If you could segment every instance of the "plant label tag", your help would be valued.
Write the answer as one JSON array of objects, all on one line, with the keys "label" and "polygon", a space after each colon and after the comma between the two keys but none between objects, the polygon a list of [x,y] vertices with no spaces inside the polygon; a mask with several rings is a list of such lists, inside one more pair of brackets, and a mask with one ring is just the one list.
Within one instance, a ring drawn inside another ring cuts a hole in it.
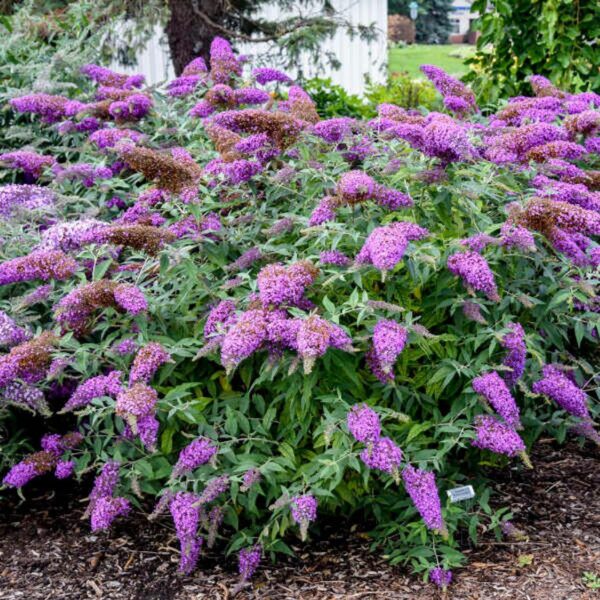
[{"label": "plant label tag", "polygon": [[454,503],[464,501],[473,498],[475,495],[474,488],[470,485],[459,487],[446,491],[449,497],[451,502]]}]

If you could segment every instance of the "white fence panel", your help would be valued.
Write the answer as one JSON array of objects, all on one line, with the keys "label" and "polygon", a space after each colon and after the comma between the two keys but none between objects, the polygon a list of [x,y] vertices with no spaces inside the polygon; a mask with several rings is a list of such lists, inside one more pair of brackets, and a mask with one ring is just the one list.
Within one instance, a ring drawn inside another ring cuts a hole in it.
[{"label": "white fence panel", "polygon": [[[287,72],[294,78],[300,71],[306,76],[330,77],[336,83],[354,93],[362,93],[364,89],[364,79],[367,74],[375,81],[384,81],[387,67],[387,0],[334,0],[333,5],[345,20],[355,25],[376,25],[377,39],[369,41],[362,40],[357,36],[350,38],[343,28],[339,28],[332,38],[322,42],[322,53],[324,57],[330,53],[334,54],[342,65],[339,70],[333,70],[325,59],[320,63],[315,61],[308,53],[302,56],[297,67]],[[136,65],[128,67],[123,67],[116,63],[110,65],[113,69],[128,73],[141,73],[145,75],[148,84],[153,85],[175,77],[164,32],[158,27],[144,50],[138,53]],[[253,55],[259,60],[268,53],[270,66],[281,66],[271,47],[266,44],[256,43],[244,43],[235,45],[238,51],[249,56],[251,65]],[[266,18],[276,19],[280,16],[280,10],[275,6],[267,5],[262,13]]]}]

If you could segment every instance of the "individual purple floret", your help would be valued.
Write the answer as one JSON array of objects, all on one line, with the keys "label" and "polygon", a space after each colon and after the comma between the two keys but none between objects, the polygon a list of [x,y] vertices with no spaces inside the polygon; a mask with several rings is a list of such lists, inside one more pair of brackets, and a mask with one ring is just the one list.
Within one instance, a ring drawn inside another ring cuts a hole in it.
[{"label": "individual purple floret", "polygon": [[430,234],[427,230],[411,222],[396,222],[389,225],[375,228],[368,237],[356,258],[357,264],[371,264],[383,272],[391,270],[401,261],[410,242],[421,239]]},{"label": "individual purple floret", "polygon": [[131,508],[129,501],[121,497],[112,497],[106,496],[100,498],[95,502],[91,512],[91,528],[93,532],[105,530],[109,529],[113,521],[118,517],[127,514]]},{"label": "individual purple floret", "polygon": [[210,440],[206,438],[198,438],[193,441],[180,452],[178,460],[173,470],[172,477],[178,477],[187,472],[191,472],[200,466],[209,462],[216,454],[218,450],[217,446]]},{"label": "individual purple floret", "polygon": [[439,496],[434,473],[415,468],[408,464],[402,472],[402,477],[406,490],[426,525],[428,529],[444,534],[447,530],[442,516],[441,504]]},{"label": "individual purple floret", "polygon": [[519,435],[513,428],[494,417],[486,415],[482,416],[481,415],[476,418],[475,422],[476,438],[473,440],[472,445],[481,449],[489,450],[495,453],[502,454],[512,457],[519,455],[523,455],[525,451],[525,445]]},{"label": "individual purple floret", "polygon": [[379,439],[381,432],[381,426],[379,418],[376,412],[365,404],[359,405],[357,404],[352,407],[347,416],[347,425],[350,432],[357,441],[364,443],[372,443]]},{"label": "individual purple floret", "polygon": [[569,413],[580,418],[589,420],[590,416],[587,404],[587,397],[584,391],[579,388],[574,382],[556,367],[552,365],[545,365],[542,370],[543,378],[533,384],[532,389],[534,393],[543,394],[555,402],[562,408]]},{"label": "individual purple floret", "polygon": [[465,251],[456,253],[448,257],[447,265],[449,269],[453,274],[461,277],[465,286],[469,289],[482,292],[492,301],[496,302],[500,300],[497,289],[494,277],[485,258],[473,251]]},{"label": "individual purple floret", "polygon": [[380,437],[361,452],[360,457],[366,466],[372,469],[380,470],[392,475],[396,479],[398,475],[398,470],[403,456],[400,448],[389,437]]},{"label": "individual purple floret", "polygon": [[520,413],[517,405],[504,380],[499,376],[497,372],[493,371],[475,378],[472,382],[472,386],[475,392],[482,396],[488,403],[510,427],[518,429],[520,426]]},{"label": "individual purple floret", "polygon": [[505,366],[510,367],[511,371],[503,372],[503,378],[509,386],[513,385],[520,379],[524,372],[526,360],[527,349],[525,343],[525,333],[522,326],[518,323],[510,323],[506,325],[510,331],[501,339],[501,345],[508,350],[507,354],[503,362]]},{"label": "individual purple floret", "polygon": [[429,573],[429,578],[432,583],[441,588],[445,588],[449,586],[452,580],[452,571],[444,569],[440,567],[436,567],[431,569]]}]

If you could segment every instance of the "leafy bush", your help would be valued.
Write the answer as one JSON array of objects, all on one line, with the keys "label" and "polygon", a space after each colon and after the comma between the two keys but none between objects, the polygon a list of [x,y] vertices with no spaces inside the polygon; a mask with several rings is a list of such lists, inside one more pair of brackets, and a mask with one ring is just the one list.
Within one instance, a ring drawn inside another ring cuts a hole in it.
[{"label": "leafy bush", "polygon": [[386,84],[369,83],[365,96],[371,104],[376,106],[383,103],[389,103],[406,108],[419,108],[434,109],[437,105],[439,108],[439,101],[434,88],[429,81],[420,79],[413,79],[406,73],[392,73],[388,78]]},{"label": "leafy bush", "polygon": [[485,0],[478,0],[472,4],[472,10],[480,12],[480,36],[477,43],[477,55],[468,61],[473,69],[467,80],[475,86],[478,97],[487,102],[495,102],[510,95],[525,94],[528,89],[527,77],[537,74],[547,77],[560,87],[576,90],[597,90],[600,86],[600,54],[597,48],[597,41],[600,35],[600,4],[594,0],[586,0],[575,2],[568,0],[547,0],[533,3],[528,0],[520,0],[490,4]]},{"label": "leafy bush", "polygon": [[[13,94],[7,116],[12,138],[30,146],[1,154],[0,220],[0,336],[5,350],[0,359],[3,429],[13,434],[2,446],[15,463],[3,479],[7,487],[21,487],[35,477],[54,472],[58,478],[97,473],[88,508],[93,530],[103,531],[135,505],[140,511],[155,503],[151,517],[170,510],[181,545],[181,571],[193,570],[202,544],[222,543],[227,553],[238,552],[241,580],[250,578],[263,553],[290,552],[289,536],[307,536],[322,515],[361,515],[394,563],[408,564],[444,587],[451,578],[448,569],[463,563],[464,533],[475,543],[481,530],[510,531],[508,508],[492,508],[485,466],[527,465],[526,449],[543,431],[563,440],[570,429],[598,441],[592,419],[597,417],[597,336],[600,331],[597,296],[600,222],[598,192],[598,95],[565,95],[542,78],[532,80],[537,97],[515,100],[489,119],[480,117],[471,91],[433,66],[424,68],[453,114],[423,114],[384,103],[370,122],[343,117],[321,121],[311,98],[293,84],[285,101],[274,100],[269,86],[290,83],[285,75],[268,68],[253,71],[256,87],[242,87],[241,66],[224,39],[213,42],[210,69],[196,59],[178,79],[159,89],[144,89],[142,80],[88,64],[71,98],[23,91]],[[23,436],[14,426],[24,409],[53,416],[47,435],[21,458]],[[450,503],[445,491],[463,483],[475,486],[473,503]]]},{"label": "leafy bush", "polygon": [[316,105],[319,116],[323,118],[343,117],[362,118],[367,118],[377,114],[372,105],[357,95],[348,93],[342,86],[333,83],[330,78],[313,78],[305,81],[303,87],[310,95]]}]

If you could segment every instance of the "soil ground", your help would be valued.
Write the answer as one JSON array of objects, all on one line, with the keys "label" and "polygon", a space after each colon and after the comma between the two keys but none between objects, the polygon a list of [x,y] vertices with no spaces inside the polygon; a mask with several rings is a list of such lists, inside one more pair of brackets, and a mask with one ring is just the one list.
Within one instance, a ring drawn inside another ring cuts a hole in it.
[{"label": "soil ground", "polygon": [[[273,565],[262,565],[250,586],[238,594],[235,600],[297,600],[378,599],[409,600],[592,600],[600,598],[600,589],[595,589],[588,573],[594,573],[600,586],[600,451],[588,445],[582,448],[573,443],[559,449],[552,442],[542,440],[532,453],[535,471],[509,470],[499,473],[494,505],[511,507],[515,515],[513,522],[528,535],[528,540],[516,543],[485,537],[477,547],[467,551],[470,565],[455,572],[455,582],[445,596],[403,568],[391,566],[369,550],[369,540],[358,526],[325,526],[323,538],[304,545],[293,544],[298,555]],[[178,556],[176,540],[168,520],[150,523],[141,515],[131,517],[113,528],[109,536],[91,535],[88,523],[81,518],[85,505],[77,501],[82,491],[67,488],[48,493],[31,488],[24,503],[15,496],[5,502],[0,513],[0,600],[60,600],[79,599],[136,600],[228,600],[237,581],[234,563],[217,554],[204,556],[198,569],[190,578],[176,575]]]}]

